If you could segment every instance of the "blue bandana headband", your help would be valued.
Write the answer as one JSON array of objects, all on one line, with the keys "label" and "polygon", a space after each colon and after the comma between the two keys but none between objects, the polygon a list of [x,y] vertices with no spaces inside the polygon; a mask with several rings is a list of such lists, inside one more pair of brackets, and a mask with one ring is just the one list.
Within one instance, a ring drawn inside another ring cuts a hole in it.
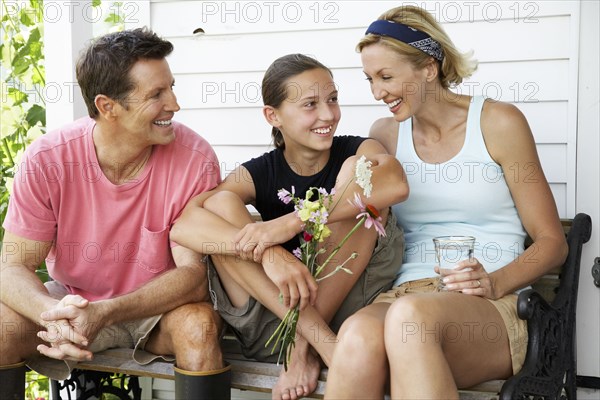
[{"label": "blue bandana headband", "polygon": [[368,28],[365,34],[372,34],[389,37],[405,43],[424,52],[439,61],[442,61],[444,57],[443,51],[439,43],[433,39],[426,33],[403,24],[388,20],[375,20]]}]

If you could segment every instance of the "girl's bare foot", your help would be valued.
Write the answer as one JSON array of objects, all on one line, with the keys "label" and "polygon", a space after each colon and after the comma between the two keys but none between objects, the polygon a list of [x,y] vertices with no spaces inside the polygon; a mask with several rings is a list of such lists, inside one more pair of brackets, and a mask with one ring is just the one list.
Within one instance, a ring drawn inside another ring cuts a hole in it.
[{"label": "girl's bare foot", "polygon": [[292,352],[290,363],[287,372],[283,369],[276,384],[272,391],[272,399],[277,400],[295,400],[309,395],[316,389],[321,368],[319,357],[313,353],[308,345],[302,341],[297,341],[296,346]]}]

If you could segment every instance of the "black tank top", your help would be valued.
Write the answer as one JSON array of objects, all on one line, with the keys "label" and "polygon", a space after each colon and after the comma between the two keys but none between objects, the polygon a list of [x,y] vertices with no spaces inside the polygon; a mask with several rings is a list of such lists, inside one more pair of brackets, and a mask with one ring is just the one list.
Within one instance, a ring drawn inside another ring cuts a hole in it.
[{"label": "black tank top", "polygon": [[[297,196],[302,198],[310,187],[323,187],[329,192],[335,185],[337,176],[345,160],[349,157],[355,155],[358,148],[366,138],[354,136],[338,136],[333,139],[329,160],[324,168],[316,174],[309,176],[302,176],[295,173],[287,163],[281,149],[276,149],[261,156],[248,161],[242,164],[249,172],[254,182],[256,194],[256,202],[255,206],[264,221],[271,220],[294,211],[294,203],[285,204],[278,198],[277,193],[281,188],[290,191],[293,185]],[[290,252],[299,246],[299,240],[295,238],[282,245]]]}]

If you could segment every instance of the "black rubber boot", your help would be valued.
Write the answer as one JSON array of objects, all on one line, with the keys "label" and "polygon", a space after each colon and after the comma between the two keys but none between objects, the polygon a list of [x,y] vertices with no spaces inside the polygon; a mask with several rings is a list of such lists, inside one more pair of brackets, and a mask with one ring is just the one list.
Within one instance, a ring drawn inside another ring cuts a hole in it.
[{"label": "black rubber boot", "polygon": [[187,371],[174,367],[175,375],[175,396],[177,400],[231,400],[231,365],[227,364],[224,368],[218,370],[206,371]]},{"label": "black rubber boot", "polygon": [[4,366],[0,366],[0,399],[5,400],[21,400],[25,398],[25,373],[27,369],[24,362]]}]

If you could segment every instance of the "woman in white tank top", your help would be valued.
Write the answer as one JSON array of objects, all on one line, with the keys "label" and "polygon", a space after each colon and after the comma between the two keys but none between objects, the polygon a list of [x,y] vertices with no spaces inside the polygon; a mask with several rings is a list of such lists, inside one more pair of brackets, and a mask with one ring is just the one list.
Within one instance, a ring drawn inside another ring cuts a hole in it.
[{"label": "woman in white tank top", "polygon": [[[432,16],[418,7],[405,6],[389,10],[371,25],[358,45],[365,74],[375,98],[387,104],[393,116],[373,123],[371,134],[403,163],[410,189],[409,199],[394,208],[399,224],[405,231],[406,248],[404,261],[394,287],[346,321],[341,329],[329,372],[326,398],[383,398],[388,382],[392,398],[458,398],[457,388],[469,387],[487,380],[507,378],[521,369],[527,345],[526,323],[516,316],[516,293],[565,260],[567,248],[554,200],[540,164],[532,134],[525,118],[514,105],[456,94],[449,89],[474,72],[477,63],[459,52]],[[447,277],[447,291],[440,292],[437,286],[432,238],[440,235],[470,235],[476,237],[475,259],[458,262],[460,272]],[[535,243],[523,251],[523,242],[527,233]]]}]

